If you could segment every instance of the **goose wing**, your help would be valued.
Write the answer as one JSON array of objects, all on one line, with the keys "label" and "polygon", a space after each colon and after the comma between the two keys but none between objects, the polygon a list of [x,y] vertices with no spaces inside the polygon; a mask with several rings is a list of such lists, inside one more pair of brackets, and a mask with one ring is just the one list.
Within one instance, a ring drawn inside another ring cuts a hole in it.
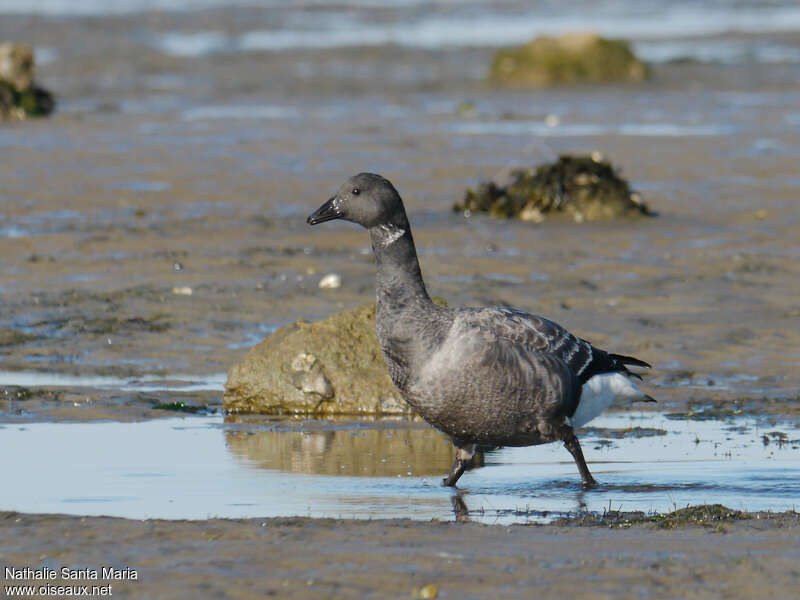
[{"label": "goose wing", "polygon": [[455,317],[460,326],[473,327],[491,335],[509,340],[522,346],[529,351],[553,355],[565,363],[583,385],[593,376],[598,374],[616,372],[639,377],[627,369],[626,365],[650,367],[648,363],[632,357],[609,353],[574,335],[555,322],[511,308],[467,308],[459,311]]}]

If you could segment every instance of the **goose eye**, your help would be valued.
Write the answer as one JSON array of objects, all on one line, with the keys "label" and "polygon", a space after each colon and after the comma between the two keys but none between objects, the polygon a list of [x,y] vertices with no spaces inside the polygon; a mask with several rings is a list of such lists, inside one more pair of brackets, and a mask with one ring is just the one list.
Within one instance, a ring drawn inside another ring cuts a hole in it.
[{"label": "goose eye", "polygon": [[360,189],[357,187],[356,187],[352,189],[352,194],[355,195],[359,195],[360,193]]}]

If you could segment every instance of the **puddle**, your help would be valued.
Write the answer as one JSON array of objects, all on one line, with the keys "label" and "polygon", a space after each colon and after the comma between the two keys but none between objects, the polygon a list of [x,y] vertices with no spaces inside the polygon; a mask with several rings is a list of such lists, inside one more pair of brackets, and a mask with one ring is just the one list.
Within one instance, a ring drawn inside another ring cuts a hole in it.
[{"label": "puddle", "polygon": [[792,46],[750,39],[711,39],[672,39],[640,40],[634,44],[634,51],[641,59],[651,63],[661,63],[685,60],[695,60],[699,62],[727,64],[739,64],[748,62],[765,63],[800,63],[800,50]]},{"label": "puddle", "polygon": [[588,137],[604,135],[655,137],[694,137],[723,136],[733,133],[734,129],[728,125],[703,124],[698,125],[661,122],[645,123],[624,123],[617,125],[612,125],[589,123],[564,123],[554,126],[541,121],[492,121],[490,122],[478,122],[458,123],[452,126],[455,133],[463,135],[532,135],[544,137]]},{"label": "puddle", "polygon": [[8,226],[0,228],[0,236],[10,238],[19,238],[26,237],[30,234],[28,231],[18,226],[12,224]]},{"label": "puddle", "polygon": [[119,182],[112,185],[112,187],[120,189],[126,189],[139,192],[149,192],[164,191],[170,189],[170,184],[162,181],[136,180]]},{"label": "puddle", "polygon": [[264,324],[257,325],[256,331],[249,332],[245,332],[242,339],[240,341],[228,343],[226,347],[232,349],[250,348],[258,344],[266,337],[277,330],[279,326]]},{"label": "puddle", "polygon": [[299,112],[293,107],[269,105],[249,105],[245,106],[225,105],[218,106],[201,106],[183,111],[182,120],[191,121],[221,119],[287,119],[299,116]]},{"label": "puddle", "polygon": [[451,447],[442,435],[424,425],[395,421],[325,422],[289,422],[266,419],[227,419],[218,416],[165,419],[135,423],[66,424],[40,423],[2,427],[0,454],[17,458],[0,466],[4,489],[0,510],[148,518],[171,518],[304,516],[355,518],[400,518],[454,520],[456,511],[486,524],[543,521],[585,510],[668,511],[691,504],[720,503],[735,509],[781,511],[797,507],[800,499],[800,439],[799,430],[744,418],[724,421],[675,421],[662,414],[624,413],[599,418],[581,437],[589,465],[601,486],[582,492],[576,468],[566,451],[558,444],[527,448],[505,448],[483,454],[482,465],[463,475],[460,494],[439,485],[452,459]]},{"label": "puddle", "polygon": [[199,391],[222,391],[227,377],[225,373],[219,373],[208,375],[177,375],[167,378],[152,375],[126,379],[112,376],[88,375],[78,375],[19,371],[15,372],[6,372],[0,371],[0,386],[42,387],[46,388],[55,387],[78,387],[108,389],[112,388],[124,391],[152,392],[159,391],[180,391],[184,392]]}]

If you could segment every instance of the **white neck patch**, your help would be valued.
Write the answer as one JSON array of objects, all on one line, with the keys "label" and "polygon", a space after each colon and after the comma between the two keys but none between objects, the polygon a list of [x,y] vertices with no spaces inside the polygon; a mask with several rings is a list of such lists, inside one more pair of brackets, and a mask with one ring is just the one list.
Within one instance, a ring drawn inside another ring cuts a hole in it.
[{"label": "white neck patch", "polygon": [[387,246],[395,242],[405,234],[405,230],[392,225],[382,225],[378,226],[382,233],[380,240],[381,245]]}]

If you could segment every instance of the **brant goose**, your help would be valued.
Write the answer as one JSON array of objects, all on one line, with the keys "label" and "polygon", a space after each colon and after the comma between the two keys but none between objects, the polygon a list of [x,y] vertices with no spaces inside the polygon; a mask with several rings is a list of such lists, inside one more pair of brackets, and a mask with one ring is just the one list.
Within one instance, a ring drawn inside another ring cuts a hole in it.
[{"label": "brant goose", "polygon": [[434,304],[426,291],[404,206],[398,193],[390,182],[377,174],[362,173],[348,179],[331,199],[308,217],[307,222],[312,225],[335,219],[346,219],[368,229],[377,265],[376,333],[392,379],[405,400],[430,424],[451,436],[456,450],[455,463],[442,484],[453,487],[473,458],[477,445],[525,446],[562,441],[575,460],[585,487],[596,483],[587,466],[575,432],[618,399],[625,401],[655,401],[636,387],[627,366],[650,367],[646,362],[627,356],[608,353],[575,336],[552,321],[511,308],[446,308]]}]

